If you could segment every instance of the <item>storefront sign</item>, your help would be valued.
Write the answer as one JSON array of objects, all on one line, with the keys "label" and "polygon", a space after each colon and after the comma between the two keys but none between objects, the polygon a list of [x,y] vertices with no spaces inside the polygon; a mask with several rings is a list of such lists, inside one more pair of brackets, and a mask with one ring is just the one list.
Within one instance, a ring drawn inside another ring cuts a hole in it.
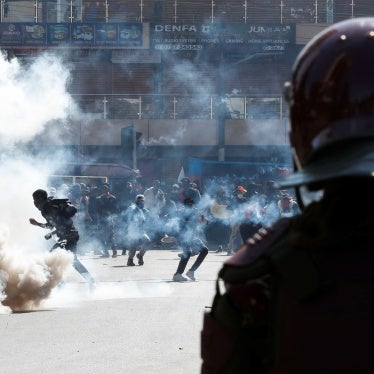
[{"label": "storefront sign", "polygon": [[60,46],[67,47],[98,47],[121,48],[142,48],[144,44],[143,23],[102,23],[98,24],[86,23],[51,23],[45,24],[37,23],[0,23],[0,47],[34,46],[37,47]]},{"label": "storefront sign", "polygon": [[173,51],[194,50],[210,49],[218,47],[227,50],[234,50],[238,49],[256,52],[281,52],[285,51],[288,45],[295,42],[295,26],[292,24],[261,24],[219,25],[213,24],[209,25],[183,24],[151,24],[151,47],[156,50],[169,50]]},{"label": "storefront sign", "polygon": [[284,52],[288,46],[295,43],[295,24],[227,24],[223,25],[213,24],[202,25],[194,24],[164,24],[130,23],[52,23],[45,24],[24,23],[0,23],[0,47],[19,46],[44,47],[55,46],[79,48],[84,47],[90,48],[133,49],[150,49],[156,51],[193,51],[207,49],[218,49],[226,51],[239,51],[259,53]]}]

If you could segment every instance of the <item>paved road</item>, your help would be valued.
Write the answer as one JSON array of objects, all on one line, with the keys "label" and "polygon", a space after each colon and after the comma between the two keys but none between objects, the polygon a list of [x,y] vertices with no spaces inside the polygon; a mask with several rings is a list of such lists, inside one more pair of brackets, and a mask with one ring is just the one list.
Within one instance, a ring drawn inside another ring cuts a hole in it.
[{"label": "paved road", "polygon": [[[72,268],[65,275],[66,282],[63,288],[54,290],[47,302],[37,311],[0,315],[0,373],[11,374],[77,373],[84,374],[116,373],[143,374],[197,374],[200,370],[200,335],[204,310],[211,306],[217,273],[227,256],[210,251],[205,261],[196,273],[197,282],[174,283],[170,280],[176,269],[179,258],[176,250],[151,250],[146,254],[144,266],[126,267],[127,256],[119,256],[115,258],[102,259],[92,254],[82,255],[81,260],[94,275],[98,283],[96,290],[90,295],[86,282]],[[191,257],[189,265],[195,260]]]}]

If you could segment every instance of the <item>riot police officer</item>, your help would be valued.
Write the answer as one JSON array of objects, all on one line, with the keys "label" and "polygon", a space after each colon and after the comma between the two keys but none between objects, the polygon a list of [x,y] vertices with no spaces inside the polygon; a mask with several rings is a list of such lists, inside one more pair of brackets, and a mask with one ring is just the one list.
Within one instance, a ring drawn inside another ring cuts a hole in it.
[{"label": "riot police officer", "polygon": [[291,124],[290,141],[294,150],[296,171],[282,181],[281,188],[295,187],[301,208],[306,192],[321,191],[322,198],[305,205],[301,215],[280,219],[269,229],[262,229],[246,242],[224,265],[218,275],[227,285],[222,292],[218,286],[211,312],[205,314],[202,341],[203,373],[368,373],[374,371],[374,363],[371,354],[374,310],[372,266],[374,259],[374,200],[372,196],[374,189],[374,73],[374,18],[357,18],[332,25],[314,37],[300,53],[294,65],[291,82],[286,85],[286,97],[289,103]]}]

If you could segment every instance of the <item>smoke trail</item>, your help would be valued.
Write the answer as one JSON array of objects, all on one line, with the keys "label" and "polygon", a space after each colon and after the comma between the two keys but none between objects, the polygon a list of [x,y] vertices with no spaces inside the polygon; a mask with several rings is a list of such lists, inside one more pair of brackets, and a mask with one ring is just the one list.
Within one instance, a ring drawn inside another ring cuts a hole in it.
[{"label": "smoke trail", "polygon": [[143,284],[127,278],[126,281],[114,282],[100,282],[93,293],[88,291],[88,288],[84,292],[78,283],[67,283],[61,288],[57,287],[53,289],[49,298],[43,301],[42,308],[75,307],[79,306],[82,302],[87,301],[107,300],[133,298],[143,298],[154,297],[161,298],[170,296],[173,291],[172,287],[167,283],[162,281],[148,282]]},{"label": "smoke trail", "polygon": [[[1,294],[0,298],[3,306],[3,312],[8,310],[17,311],[28,310],[37,308],[43,300],[49,297],[53,288],[61,282],[65,270],[71,263],[73,255],[63,250],[58,250],[53,253],[49,253],[31,256],[17,251],[13,252],[6,250],[6,242],[0,242],[0,288]],[[0,314],[2,309],[0,307]]]}]

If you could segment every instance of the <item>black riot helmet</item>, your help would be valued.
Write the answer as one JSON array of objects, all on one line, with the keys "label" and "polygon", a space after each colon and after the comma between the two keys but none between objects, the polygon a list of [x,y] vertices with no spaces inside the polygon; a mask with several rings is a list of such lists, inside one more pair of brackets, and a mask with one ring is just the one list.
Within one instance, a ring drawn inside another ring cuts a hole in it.
[{"label": "black riot helmet", "polygon": [[291,124],[290,141],[293,148],[296,167],[298,171],[284,179],[280,184],[284,187],[306,185],[312,190],[322,187],[325,182],[333,179],[349,177],[374,177],[374,76],[373,72],[374,60],[374,18],[356,18],[331,25],[315,36],[301,51],[293,67],[291,82],[286,82],[285,95],[290,107],[290,118]]}]

